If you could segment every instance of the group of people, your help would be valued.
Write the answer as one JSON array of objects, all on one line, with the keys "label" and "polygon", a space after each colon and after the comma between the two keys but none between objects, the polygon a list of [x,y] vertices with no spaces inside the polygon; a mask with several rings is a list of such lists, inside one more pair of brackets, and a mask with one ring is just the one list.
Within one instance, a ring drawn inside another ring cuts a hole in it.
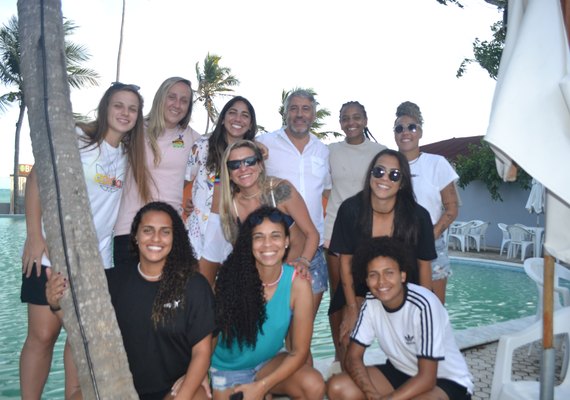
[{"label": "group of people", "polygon": [[[341,398],[428,398],[469,399],[473,387],[467,367],[454,341],[445,306],[445,283],[451,272],[442,234],[457,215],[456,173],[444,158],[419,151],[423,120],[419,107],[408,101],[398,107],[393,131],[399,151],[377,144],[368,129],[366,109],[356,101],[341,106],[339,121],[346,140],[327,146],[310,133],[318,105],[312,94],[300,89],[289,94],[284,104],[285,126],[274,132],[259,136],[254,107],[244,96],[232,97],[221,110],[214,132],[202,137],[189,126],[194,95],[189,80],[174,77],[162,82],[147,116],[142,116],[143,100],[136,85],[114,83],[101,98],[95,122],[77,125],[77,138],[103,265],[137,393],[141,399],[185,398],[192,399],[264,399],[266,395],[281,394],[300,399]],[[42,224],[36,173],[32,171],[25,190],[27,236],[23,252],[22,301],[28,303],[28,334],[21,353],[20,370],[22,399],[39,399],[49,372],[54,344],[62,327],[59,302],[68,290],[64,274],[52,274]],[[335,355],[344,372],[325,381],[312,364],[310,350],[314,319],[329,283],[331,292],[329,315]],[[376,338],[389,359],[385,366],[364,367],[363,351]],[[66,344],[66,398],[82,398],[75,369]],[[191,182],[192,197],[183,205],[183,189]]]}]

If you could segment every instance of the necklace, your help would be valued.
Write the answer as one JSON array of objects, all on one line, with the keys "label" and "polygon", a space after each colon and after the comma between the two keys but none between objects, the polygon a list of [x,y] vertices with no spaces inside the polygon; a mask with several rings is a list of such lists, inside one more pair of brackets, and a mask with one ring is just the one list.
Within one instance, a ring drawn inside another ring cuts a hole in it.
[{"label": "necklace", "polygon": [[160,274],[156,275],[148,275],[142,272],[140,265],[140,261],[137,266],[138,271],[141,276],[145,279],[151,281],[155,281],[161,278],[162,272]]},{"label": "necklace", "polygon": [[281,271],[279,276],[276,281],[275,281],[271,283],[262,283],[263,285],[263,287],[272,287],[277,285],[282,277],[283,273],[283,266],[281,266]]},{"label": "necklace", "polygon": [[246,195],[242,192],[241,196],[242,196],[243,199],[249,200],[254,198],[258,196],[261,192],[261,190],[260,190],[255,193],[250,195]]},{"label": "necklace", "polygon": [[418,156],[418,157],[413,160],[409,161],[409,165],[412,165],[416,163],[420,158],[423,153],[421,151]]},{"label": "necklace", "polygon": [[373,212],[379,214],[389,214],[394,210],[395,206],[393,207],[389,210],[385,212],[376,210],[372,207],[371,207]]}]

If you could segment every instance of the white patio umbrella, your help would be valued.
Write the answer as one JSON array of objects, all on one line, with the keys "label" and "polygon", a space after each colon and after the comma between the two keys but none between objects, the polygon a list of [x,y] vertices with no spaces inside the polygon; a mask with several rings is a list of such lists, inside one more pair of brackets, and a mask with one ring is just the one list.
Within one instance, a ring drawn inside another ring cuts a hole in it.
[{"label": "white patio umbrella", "polygon": [[546,191],[543,185],[537,180],[533,178],[532,183],[531,190],[527,202],[525,206],[529,213],[533,213],[537,214],[537,226],[539,226],[539,215],[544,212],[545,201],[545,197]]},{"label": "white patio umbrella", "polygon": [[[570,153],[570,83],[569,75],[570,55],[560,2],[565,2],[570,0],[509,0],[507,37],[501,61],[486,140],[490,143],[497,157],[497,169],[504,180],[515,180],[517,163],[546,187],[546,197],[545,250],[551,255],[563,261],[570,262],[570,176],[564,166]],[[544,328],[540,399],[552,399],[554,383],[554,356],[552,326],[553,258],[545,255],[544,288]]]}]

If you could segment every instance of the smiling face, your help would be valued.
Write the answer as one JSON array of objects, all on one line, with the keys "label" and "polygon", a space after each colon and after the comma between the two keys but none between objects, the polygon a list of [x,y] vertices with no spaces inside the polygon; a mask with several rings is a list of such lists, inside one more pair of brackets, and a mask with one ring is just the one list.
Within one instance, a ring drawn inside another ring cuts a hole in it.
[{"label": "smiling face", "polygon": [[242,147],[231,150],[227,161],[243,161],[240,164],[239,168],[234,170],[228,169],[230,180],[241,189],[249,188],[257,184],[261,171],[262,166],[260,161],[256,161],[255,165],[247,166],[243,160],[256,156],[255,152],[251,149],[247,147]]},{"label": "smiling face", "polygon": [[364,140],[364,129],[367,125],[367,119],[363,113],[361,107],[354,105],[349,105],[342,109],[339,120],[341,128],[345,134],[347,143],[362,143]]},{"label": "smiling face", "polygon": [[400,164],[397,158],[391,155],[385,154],[377,159],[373,167],[382,167],[386,172],[382,177],[378,178],[374,177],[370,172],[370,186],[372,195],[382,200],[390,199],[396,196],[401,184],[401,178],[399,181],[395,182],[390,179],[390,172],[394,170],[400,170]]},{"label": "smiling face", "polygon": [[242,101],[237,101],[228,109],[222,122],[226,132],[226,137],[228,144],[234,143],[236,141],[244,138],[245,134],[252,128],[252,117],[246,104]]},{"label": "smiling face", "polygon": [[290,99],[286,113],[286,131],[296,137],[301,138],[307,136],[309,133],[311,126],[315,119],[315,114],[311,100],[307,98],[299,96],[295,96]]},{"label": "smiling face", "polygon": [[289,239],[286,235],[283,223],[278,223],[272,222],[269,218],[265,218],[261,223],[253,228],[252,233],[252,252],[258,267],[281,267],[286,249],[289,244]]},{"label": "smiling face", "polygon": [[177,82],[168,90],[164,104],[164,110],[163,108],[165,122],[168,129],[174,129],[187,114],[189,110],[191,98],[191,89],[185,82]]},{"label": "smiling face", "polygon": [[140,259],[141,264],[152,264],[164,267],[166,259],[172,248],[173,238],[173,226],[172,221],[169,215],[162,211],[148,211],[142,217],[135,236],[139,251]]},{"label": "smiling face", "polygon": [[[423,134],[422,128],[414,118],[406,115],[399,117],[396,121],[395,126],[402,125],[405,129],[400,133],[394,133],[395,140],[398,147],[399,151],[405,154],[409,152],[419,151],[419,141]],[[410,124],[414,124],[418,127],[415,133],[407,129]]]},{"label": "smiling face", "polygon": [[366,282],[372,295],[383,303],[386,308],[392,309],[396,309],[404,302],[404,283],[406,279],[406,273],[401,271],[397,263],[394,259],[387,257],[382,256],[372,259],[368,264]]},{"label": "smiling face", "polygon": [[113,94],[111,97],[107,111],[108,132],[121,136],[133,129],[136,123],[140,105],[139,100],[136,94],[130,91],[124,90],[120,90]]}]

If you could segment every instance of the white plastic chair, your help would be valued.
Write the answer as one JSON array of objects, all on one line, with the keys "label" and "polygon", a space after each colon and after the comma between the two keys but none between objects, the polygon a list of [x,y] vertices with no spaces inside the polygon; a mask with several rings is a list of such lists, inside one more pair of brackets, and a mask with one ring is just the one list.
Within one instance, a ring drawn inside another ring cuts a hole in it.
[{"label": "white plastic chair", "polygon": [[[536,320],[540,319],[542,315],[543,303],[543,295],[544,285],[543,281],[544,263],[544,259],[539,257],[535,257],[524,260],[524,269],[526,273],[537,285],[538,296],[537,313]],[[554,280],[554,310],[570,306],[570,288],[560,285],[562,279],[570,283],[570,270],[562,265],[555,263]]]},{"label": "white plastic chair", "polygon": [[[451,242],[451,238],[457,240],[459,245],[462,252],[465,252],[466,248],[468,249],[467,244],[467,233],[473,224],[472,220],[463,224],[455,226],[449,227],[450,230],[448,236],[449,243]],[[456,248],[455,243],[454,244],[454,248]]]},{"label": "white plastic chair", "polygon": [[[513,352],[518,348],[536,341],[542,339],[543,327],[542,319],[520,332],[501,336],[497,350],[490,400],[535,400],[539,398],[540,386],[540,382],[536,381],[513,381],[511,376],[512,372]],[[554,334],[565,334],[566,342],[570,333],[570,307],[566,307],[559,310],[554,313]],[[561,384],[554,387],[554,399],[570,399],[570,380],[567,369],[563,368],[561,372]]]},{"label": "white plastic chair", "polygon": [[484,250],[486,250],[486,231],[489,225],[489,222],[477,221],[471,227],[466,235],[467,239],[467,248],[469,249],[470,245],[469,241],[472,240],[475,242],[475,247],[477,250],[477,252],[480,252],[480,245],[482,241]]},{"label": "white plastic chair", "polygon": [[503,223],[499,223],[497,224],[502,233],[502,240],[500,250],[500,254],[501,256],[505,245],[509,244],[511,240],[510,235],[507,229],[507,224]]},{"label": "white plastic chair", "polygon": [[522,227],[518,225],[510,225],[507,227],[511,240],[508,249],[507,258],[513,258],[517,256],[519,249],[521,253],[521,261],[523,261],[525,257],[527,248],[534,249],[534,235],[529,231]]}]

